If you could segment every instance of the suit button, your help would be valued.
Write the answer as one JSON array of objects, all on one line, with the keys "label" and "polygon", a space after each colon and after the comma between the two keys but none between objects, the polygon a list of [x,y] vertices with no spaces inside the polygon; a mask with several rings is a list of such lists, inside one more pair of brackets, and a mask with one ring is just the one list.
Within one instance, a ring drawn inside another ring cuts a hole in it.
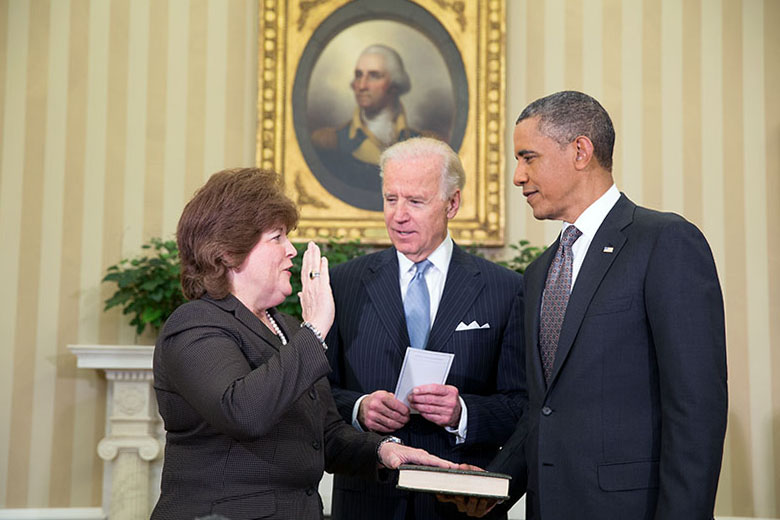
[{"label": "suit button", "polygon": [[314,389],[310,389],[308,393],[309,397],[313,400],[317,399],[316,398],[316,393]]},{"label": "suit button", "polygon": [[314,489],[311,487],[306,489],[306,493],[308,496],[312,496],[314,493]]},{"label": "suit button", "polygon": [[315,450],[319,450],[320,448],[320,443],[316,440],[312,442],[312,446]]},{"label": "suit button", "polygon": [[545,406],[541,409],[541,413],[545,416],[550,416],[553,412],[553,411],[550,407],[546,406]]}]

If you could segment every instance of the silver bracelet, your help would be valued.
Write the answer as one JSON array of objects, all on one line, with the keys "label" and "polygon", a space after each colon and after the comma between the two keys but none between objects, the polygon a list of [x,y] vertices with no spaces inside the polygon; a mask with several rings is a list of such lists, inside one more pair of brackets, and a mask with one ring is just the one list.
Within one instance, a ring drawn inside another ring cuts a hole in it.
[{"label": "silver bracelet", "polygon": [[380,464],[384,465],[381,459],[380,454],[380,450],[382,446],[386,443],[394,443],[398,444],[403,445],[403,443],[401,439],[395,436],[385,436],[378,444],[376,450],[376,454],[377,460]]},{"label": "silver bracelet", "polygon": [[311,323],[307,321],[303,321],[300,326],[308,328],[315,336],[322,346],[325,351],[327,351],[328,347],[326,343],[324,338],[319,330]]}]

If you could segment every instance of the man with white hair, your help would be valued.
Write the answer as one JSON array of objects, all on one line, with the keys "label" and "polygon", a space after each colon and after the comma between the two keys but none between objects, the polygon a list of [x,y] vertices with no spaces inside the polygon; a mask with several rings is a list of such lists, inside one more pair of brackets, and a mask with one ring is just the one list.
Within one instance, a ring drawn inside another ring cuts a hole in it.
[{"label": "man with white hair", "polygon": [[381,153],[389,146],[397,142],[422,135],[419,131],[411,128],[408,124],[404,108],[399,98],[410,90],[411,84],[400,55],[387,45],[375,44],[364,49],[357,60],[351,85],[357,105],[351,119],[339,127],[328,127],[315,130],[312,134],[312,141],[326,167],[349,185],[365,189],[377,195],[365,203],[365,209],[382,210],[381,182],[377,165]]},{"label": "man with white hair", "polygon": [[[381,156],[385,223],[393,247],[337,265],[330,274],[337,314],[327,339],[332,391],[340,414],[357,429],[397,436],[399,441],[453,461],[482,466],[491,460],[513,431],[526,403],[522,329],[523,288],[521,275],[459,249],[448,233],[448,223],[459,210],[465,175],[459,156],[444,142],[420,136],[390,146]],[[452,504],[438,503],[433,495],[397,490],[392,483],[374,483],[347,476],[335,476],[332,506],[332,519],[413,520],[441,520],[460,515]],[[408,397],[393,395],[407,347],[455,354],[446,384],[418,385]],[[506,518],[505,513],[496,513],[489,518]]]}]

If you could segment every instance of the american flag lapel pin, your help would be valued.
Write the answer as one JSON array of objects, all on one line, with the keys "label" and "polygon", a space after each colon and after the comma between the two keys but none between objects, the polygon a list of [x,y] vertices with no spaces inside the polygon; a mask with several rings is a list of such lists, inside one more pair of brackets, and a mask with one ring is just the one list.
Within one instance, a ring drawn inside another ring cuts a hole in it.
[{"label": "american flag lapel pin", "polygon": [[613,246],[605,246],[603,249],[603,253],[607,253],[610,254],[614,252],[614,250]]}]

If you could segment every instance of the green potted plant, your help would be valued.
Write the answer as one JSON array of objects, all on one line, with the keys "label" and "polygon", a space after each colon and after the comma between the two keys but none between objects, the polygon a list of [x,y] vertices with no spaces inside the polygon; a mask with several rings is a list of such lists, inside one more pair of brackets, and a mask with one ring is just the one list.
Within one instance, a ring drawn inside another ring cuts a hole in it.
[{"label": "green potted plant", "polygon": [[515,256],[508,260],[497,261],[497,263],[517,272],[523,274],[530,263],[543,253],[544,248],[530,245],[529,240],[522,239],[517,242],[508,246],[515,251]]},{"label": "green potted plant", "polygon": [[181,290],[180,281],[180,266],[177,246],[175,240],[163,240],[159,238],[152,238],[149,242],[141,246],[147,253],[132,259],[124,259],[107,269],[107,273],[102,281],[116,283],[117,291],[105,301],[105,310],[118,306],[122,308],[123,314],[132,315],[130,324],[135,326],[137,335],[143,334],[148,325],[156,335],[164,322],[177,307],[186,301]]}]

